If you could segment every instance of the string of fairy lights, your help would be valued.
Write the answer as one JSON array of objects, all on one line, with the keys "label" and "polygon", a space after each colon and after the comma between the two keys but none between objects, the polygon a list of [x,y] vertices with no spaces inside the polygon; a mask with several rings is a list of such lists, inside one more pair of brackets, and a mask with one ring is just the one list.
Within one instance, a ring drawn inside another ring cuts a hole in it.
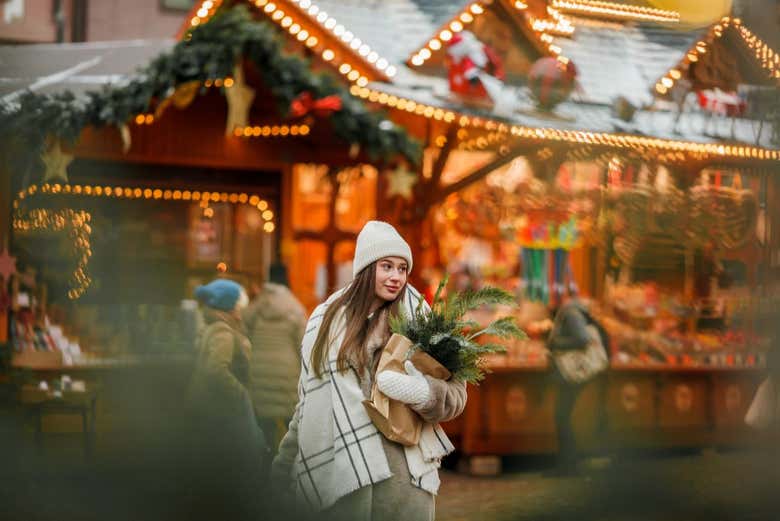
[{"label": "string of fairy lights", "polygon": [[630,21],[680,22],[680,12],[650,7],[595,0],[551,0],[552,7],[568,13],[579,15],[604,17]]},{"label": "string of fairy lights", "polygon": [[236,127],[233,132],[235,137],[276,137],[299,136],[307,136],[311,130],[308,125],[267,125],[263,126],[258,126]]},{"label": "string of fairy lights", "polygon": [[[568,58],[562,55],[562,48],[555,44],[553,35],[566,36],[571,36],[575,29],[571,21],[553,6],[547,6],[547,12],[550,18],[538,18],[527,13],[528,4],[520,0],[516,0],[512,5],[518,11],[523,12],[530,27],[544,48],[552,55],[564,63],[568,63]],[[435,52],[440,51],[453,37],[457,33],[466,29],[468,25],[474,22],[477,17],[485,13],[488,2],[474,2],[463,9],[440,28],[435,37],[431,38],[426,44],[419,48],[408,58],[407,63],[413,67],[420,67],[433,56]]]},{"label": "string of fairy lights", "polygon": [[[91,228],[89,224],[93,216],[85,210],[36,208],[29,209],[20,204],[23,201],[42,196],[64,196],[98,197],[118,199],[152,200],[198,202],[204,218],[209,219],[214,218],[214,210],[211,203],[228,203],[253,207],[259,211],[262,221],[263,233],[270,234],[276,230],[275,214],[269,202],[258,195],[239,192],[225,192],[178,189],[81,184],[72,184],[46,183],[41,185],[31,185],[18,193],[13,203],[14,210],[13,225],[14,230],[22,232],[37,231],[60,231],[69,228],[77,260],[77,265],[72,276],[68,296],[72,300],[79,299],[88,288],[92,281],[87,272],[88,261],[92,254],[90,242]],[[227,267],[223,261],[216,266],[219,271],[226,271]]]},{"label": "string of fairy lights", "polygon": [[764,69],[768,71],[770,78],[780,79],[780,55],[776,52],[757,36],[744,26],[739,18],[724,17],[719,22],[710,28],[705,37],[693,44],[680,62],[657,81],[655,85],[655,91],[661,95],[667,94],[688,69],[692,63],[697,63],[701,55],[706,53],[713,42],[722,37],[724,33],[729,27],[733,27],[740,36],[744,43],[753,53]]},{"label": "string of fairy lights", "polygon": [[[308,48],[320,55],[324,61],[332,63],[335,69],[349,81],[364,87],[371,80],[389,81],[397,72],[397,68],[325,11],[309,0],[275,0],[254,0],[249,2],[258,10]],[[204,0],[190,21],[190,25],[194,27],[206,22],[213,16],[220,4],[220,0]],[[344,43],[349,50],[332,48],[326,45],[328,39],[335,39]]]},{"label": "string of fairy lights", "polygon": [[[68,229],[68,234],[71,239],[76,260],[76,265],[69,282],[68,299],[75,300],[84,294],[92,282],[87,270],[89,259],[92,255],[90,240],[92,230],[89,224],[91,220],[91,214],[83,210],[63,209],[47,209],[39,208],[24,210],[17,208],[14,212],[12,223],[13,229],[18,232],[51,231],[58,232]],[[33,194],[37,193],[37,187],[31,186]]]},{"label": "string of fairy lights", "polygon": [[456,122],[460,126],[509,133],[513,136],[529,140],[550,141],[633,149],[643,153],[650,151],[662,153],[667,152],[677,152],[689,154],[698,159],[711,157],[742,159],[780,160],[780,151],[751,146],[711,143],[699,143],[641,136],[549,128],[540,128],[509,124],[481,117],[465,115],[376,90],[354,86],[349,90],[353,95],[369,101],[439,121]]},{"label": "string of fairy lights", "polygon": [[[265,138],[290,137],[306,136],[310,134],[311,128],[309,125],[304,124],[300,125],[260,125],[241,127],[235,127],[232,134],[237,137],[250,138]],[[230,76],[223,79],[207,80],[202,84],[207,87],[220,87],[231,88],[234,84],[234,80]],[[151,125],[160,118],[150,113],[143,113],[135,116],[133,120],[136,125]]]}]

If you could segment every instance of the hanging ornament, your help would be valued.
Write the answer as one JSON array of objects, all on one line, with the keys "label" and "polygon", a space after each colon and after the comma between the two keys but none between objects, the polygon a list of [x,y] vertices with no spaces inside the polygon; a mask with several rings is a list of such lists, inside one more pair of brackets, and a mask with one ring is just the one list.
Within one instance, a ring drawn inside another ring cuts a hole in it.
[{"label": "hanging ornament", "polygon": [[175,88],[168,89],[170,94],[157,106],[154,115],[156,119],[160,118],[165,110],[172,104],[178,109],[182,110],[186,108],[191,104],[198,92],[202,83],[198,80],[193,80],[179,85]]},{"label": "hanging ornament", "polygon": [[485,105],[491,105],[496,102],[493,91],[500,90],[505,76],[502,60],[494,50],[477,39],[471,31],[462,31],[455,34],[448,43],[447,52],[447,66],[450,92],[459,97],[462,101]]},{"label": "hanging ornament", "polygon": [[397,195],[407,200],[411,200],[413,196],[413,188],[418,180],[416,174],[405,169],[400,165],[393,171],[387,173],[388,186],[387,193],[387,197],[390,198]]},{"label": "hanging ornament", "polygon": [[42,156],[45,167],[45,171],[42,180],[43,184],[58,181],[68,182],[67,167],[73,159],[72,155],[63,153],[59,141],[53,141]]},{"label": "hanging ornament", "polygon": [[326,117],[333,113],[341,110],[343,105],[341,98],[337,95],[331,95],[315,100],[310,91],[304,91],[291,102],[289,113],[289,118],[299,118],[311,112],[318,117]]},{"label": "hanging ornament", "polygon": [[193,80],[179,85],[176,88],[172,96],[169,98],[177,109],[185,109],[192,103],[200,88],[201,82],[197,80]]},{"label": "hanging ornament", "polygon": [[232,135],[235,128],[248,126],[249,116],[250,109],[255,96],[255,90],[247,86],[244,80],[243,70],[240,64],[235,66],[233,74],[234,81],[233,86],[225,88],[225,95],[228,106],[228,112],[225,133],[227,135]]},{"label": "hanging ornament", "polygon": [[660,166],[656,174],[654,185],[656,190],[661,194],[665,194],[669,191],[670,187],[670,175],[668,169],[663,166]]},{"label": "hanging ornament", "polygon": [[123,153],[127,154],[132,144],[131,134],[128,125],[124,124],[119,126],[119,130],[122,141],[122,145]]},{"label": "hanging ornament", "polygon": [[4,283],[8,281],[10,276],[16,273],[16,258],[10,255],[6,248],[0,254],[0,277]]},{"label": "hanging ornament", "polygon": [[721,116],[735,117],[743,115],[747,108],[747,102],[735,92],[727,92],[716,88],[697,91],[698,102],[701,108],[705,110]]},{"label": "hanging ornament", "polygon": [[350,146],[348,154],[349,154],[350,159],[354,159],[357,158],[360,152],[360,144],[358,143],[352,143]]},{"label": "hanging ornament", "polygon": [[612,107],[612,114],[624,122],[631,122],[635,114],[637,109],[638,108],[622,95],[613,100]]},{"label": "hanging ornament", "polygon": [[528,85],[533,96],[541,110],[551,111],[556,105],[568,98],[574,88],[577,75],[577,69],[571,61],[564,63],[552,57],[545,57],[536,61],[531,68],[528,75]]}]

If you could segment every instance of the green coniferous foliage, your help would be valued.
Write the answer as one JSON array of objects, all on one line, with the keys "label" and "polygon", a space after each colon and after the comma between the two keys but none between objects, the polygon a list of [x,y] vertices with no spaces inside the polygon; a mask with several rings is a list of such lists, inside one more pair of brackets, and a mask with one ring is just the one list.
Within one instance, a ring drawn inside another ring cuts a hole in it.
[{"label": "green coniferous foliage", "polygon": [[486,305],[514,305],[514,300],[511,294],[495,287],[486,287],[476,291],[467,291],[450,295],[446,300],[440,296],[448,280],[447,276],[438,286],[430,311],[425,305],[422,296],[409,319],[405,313],[390,318],[390,327],[393,332],[407,337],[413,344],[413,350],[420,349],[432,357],[449,370],[456,379],[470,383],[476,383],[483,379],[486,371],[481,358],[486,354],[505,351],[504,346],[495,342],[479,343],[475,340],[486,334],[505,339],[526,337],[515,322],[514,317],[502,317],[483,327],[474,321],[464,320],[464,316],[467,312]]}]

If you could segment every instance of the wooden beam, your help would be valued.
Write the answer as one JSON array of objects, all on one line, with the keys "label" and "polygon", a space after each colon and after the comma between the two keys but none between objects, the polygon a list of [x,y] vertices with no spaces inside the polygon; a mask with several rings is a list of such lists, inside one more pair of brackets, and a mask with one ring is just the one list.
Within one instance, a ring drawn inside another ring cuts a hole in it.
[{"label": "wooden beam", "polygon": [[429,182],[434,189],[439,188],[440,179],[448,159],[457,139],[457,127],[454,125],[450,125],[446,134],[446,141],[445,145],[441,150],[432,168],[432,174]]},{"label": "wooden beam", "polygon": [[432,203],[442,201],[451,194],[459,191],[480,180],[496,169],[510,162],[519,156],[524,155],[539,148],[539,145],[524,145],[508,150],[505,154],[498,153],[498,157],[491,162],[476,170],[458,181],[445,186],[438,190],[434,201],[429,201]]}]

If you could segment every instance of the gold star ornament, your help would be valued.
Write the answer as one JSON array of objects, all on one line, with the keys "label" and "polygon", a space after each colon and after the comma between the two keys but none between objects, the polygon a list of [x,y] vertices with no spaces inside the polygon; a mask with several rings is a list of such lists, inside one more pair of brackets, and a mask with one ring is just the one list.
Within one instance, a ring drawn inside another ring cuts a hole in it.
[{"label": "gold star ornament", "polygon": [[387,196],[390,198],[396,195],[408,200],[411,200],[413,196],[413,186],[417,183],[418,179],[416,174],[405,169],[401,166],[398,166],[395,170],[386,174],[388,182]]},{"label": "gold star ornament", "polygon": [[43,176],[42,183],[64,182],[68,182],[67,168],[73,159],[72,155],[63,153],[59,141],[53,141],[42,157],[45,166],[45,170]]},{"label": "gold star ornament", "polygon": [[249,116],[249,111],[255,96],[255,90],[246,85],[242,68],[240,64],[235,66],[233,74],[234,83],[230,87],[225,87],[225,95],[227,100],[228,112],[225,133],[227,135],[232,135],[235,128],[248,126]]}]

